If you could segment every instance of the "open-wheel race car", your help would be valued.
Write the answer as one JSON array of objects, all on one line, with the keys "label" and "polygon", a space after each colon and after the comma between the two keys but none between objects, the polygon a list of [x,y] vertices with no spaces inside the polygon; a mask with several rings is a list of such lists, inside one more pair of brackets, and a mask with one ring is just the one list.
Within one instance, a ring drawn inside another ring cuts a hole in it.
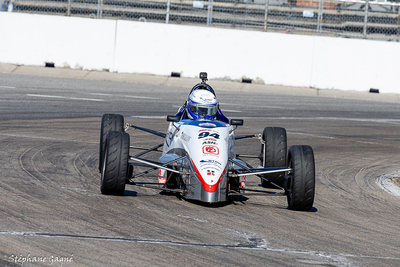
[{"label": "open-wheel race car", "polygon": [[[245,195],[286,195],[289,209],[306,211],[311,209],[314,201],[315,187],[315,167],[313,150],[310,146],[300,145],[293,145],[287,151],[287,140],[286,129],[279,127],[266,127],[262,134],[234,135],[236,128],[244,124],[242,119],[229,119],[223,115],[219,107],[213,88],[207,83],[207,73],[201,72],[200,77],[203,81],[193,87],[186,102],[179,110],[177,114],[166,116],[169,123],[167,133],[160,132],[124,123],[124,116],[116,114],[105,114],[102,118],[100,138],[99,167],[101,174],[101,190],[102,194],[119,195],[124,195],[126,184],[148,187],[181,194],[183,198],[208,203],[227,202],[230,196]],[[164,138],[164,142],[153,147],[145,148],[134,156],[130,154],[136,147],[130,147],[130,136],[126,131],[131,127]],[[235,153],[235,141],[246,138],[258,138],[261,144],[261,152],[254,155],[239,155]],[[246,188],[246,178],[249,174],[260,177],[262,188]],[[136,179],[153,171],[158,171],[158,181],[150,182],[140,182]],[[162,154],[158,161],[154,161],[141,157],[145,154],[156,151],[163,146]],[[253,167],[243,160],[247,158],[260,159],[260,166]],[[146,167],[146,170],[139,173],[134,172],[137,166]]]}]

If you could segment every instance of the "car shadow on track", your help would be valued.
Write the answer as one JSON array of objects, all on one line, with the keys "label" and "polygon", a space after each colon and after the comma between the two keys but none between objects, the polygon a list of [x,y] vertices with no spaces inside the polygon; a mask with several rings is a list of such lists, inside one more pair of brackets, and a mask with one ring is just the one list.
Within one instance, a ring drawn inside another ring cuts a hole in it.
[{"label": "car shadow on track", "polygon": [[239,204],[237,202],[244,204],[244,202],[248,200],[248,198],[243,196],[234,196],[228,197],[228,200],[223,202],[221,202],[209,203],[197,200],[186,199],[181,196],[182,195],[176,194],[177,198],[180,200],[184,200],[190,203],[201,206],[211,208],[218,208],[227,206],[231,205],[235,205]]},{"label": "car shadow on track", "polygon": [[137,192],[136,191],[126,190],[125,191],[124,196],[133,196],[133,197],[137,196]]},{"label": "car shadow on track", "polygon": [[196,200],[185,199],[185,201],[189,202],[190,203],[205,207],[210,208],[218,208],[227,206],[231,204],[231,202],[229,201],[222,202],[210,203],[200,201]]},{"label": "car shadow on track", "polygon": [[[313,207],[309,210],[307,211],[297,211],[300,212],[316,212],[319,210],[317,208]],[[286,209],[289,210],[290,210],[288,206]]]}]

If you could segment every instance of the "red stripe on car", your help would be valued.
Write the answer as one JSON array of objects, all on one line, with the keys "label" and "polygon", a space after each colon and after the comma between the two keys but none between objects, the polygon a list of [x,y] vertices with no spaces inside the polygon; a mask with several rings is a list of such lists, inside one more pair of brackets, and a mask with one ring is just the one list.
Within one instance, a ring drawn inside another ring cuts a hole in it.
[{"label": "red stripe on car", "polygon": [[199,171],[194,163],[192,159],[190,159],[192,163],[192,164],[197,176],[199,179],[202,185],[206,192],[212,193],[215,192],[225,172],[227,165],[226,165],[224,170],[218,180],[214,185],[210,185],[206,183]]}]

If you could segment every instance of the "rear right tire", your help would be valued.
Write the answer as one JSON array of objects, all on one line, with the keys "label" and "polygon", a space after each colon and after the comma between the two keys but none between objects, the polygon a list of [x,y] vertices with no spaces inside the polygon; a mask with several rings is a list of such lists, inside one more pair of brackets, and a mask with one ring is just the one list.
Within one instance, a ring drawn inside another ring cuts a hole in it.
[{"label": "rear right tire", "polygon": [[[279,127],[266,127],[263,132],[263,136],[262,137],[265,143],[265,144],[261,146],[261,152],[263,156],[263,160],[262,164],[264,168],[273,167],[286,167],[287,141],[286,129]],[[282,187],[284,184],[284,173],[277,173],[265,174],[264,177],[270,181],[267,181],[261,178],[261,183],[263,187],[268,188],[277,188],[270,182],[272,182]]]}]

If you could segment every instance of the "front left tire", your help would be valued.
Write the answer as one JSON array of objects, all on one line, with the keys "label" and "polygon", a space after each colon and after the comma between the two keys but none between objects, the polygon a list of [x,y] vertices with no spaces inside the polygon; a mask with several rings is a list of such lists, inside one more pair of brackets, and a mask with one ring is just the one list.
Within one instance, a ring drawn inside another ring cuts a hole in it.
[{"label": "front left tire", "polygon": [[101,193],[111,195],[124,195],[125,189],[126,180],[128,176],[128,167],[130,139],[129,134],[119,131],[110,131],[107,136],[104,153],[103,162],[101,170]]}]

